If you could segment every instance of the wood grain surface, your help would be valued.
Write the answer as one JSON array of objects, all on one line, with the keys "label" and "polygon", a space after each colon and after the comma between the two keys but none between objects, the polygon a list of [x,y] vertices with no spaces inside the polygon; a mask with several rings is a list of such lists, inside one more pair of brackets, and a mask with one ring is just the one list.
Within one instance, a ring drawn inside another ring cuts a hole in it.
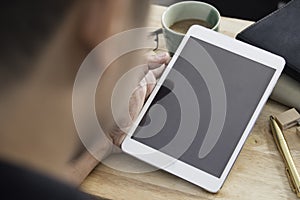
[{"label": "wood grain surface", "polygon": [[[99,164],[85,180],[81,185],[81,189],[86,192],[94,195],[110,199],[174,199],[258,199],[296,199],[296,195],[292,192],[285,174],[283,161],[276,147],[270,132],[269,123],[269,116],[280,113],[288,109],[288,108],[273,101],[269,100],[264,108],[257,121],[223,187],[217,194],[211,194],[202,189],[175,176],[161,170],[157,170],[148,165],[129,156],[124,154],[116,154],[109,157],[106,163],[113,163],[118,166],[122,167],[122,171],[111,168],[103,164]],[[220,29],[220,32],[233,37],[241,30],[253,23],[253,22],[222,17]],[[298,169],[300,169],[300,138],[296,133],[295,127],[285,131],[290,148]],[[160,17],[165,8],[158,6],[152,6],[150,14],[149,26],[160,27]],[[138,171],[152,169],[152,172],[142,173],[129,173],[124,171]]]}]

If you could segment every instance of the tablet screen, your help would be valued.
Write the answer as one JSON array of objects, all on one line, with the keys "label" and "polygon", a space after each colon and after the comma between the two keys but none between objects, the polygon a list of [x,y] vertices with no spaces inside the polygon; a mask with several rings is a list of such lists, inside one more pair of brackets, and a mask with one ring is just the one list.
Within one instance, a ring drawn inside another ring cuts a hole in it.
[{"label": "tablet screen", "polygon": [[190,37],[181,52],[158,92],[138,126],[133,135],[132,139],[165,153],[216,177],[220,177],[252,116],[271,79],[276,70],[262,64],[236,54],[193,37]]}]

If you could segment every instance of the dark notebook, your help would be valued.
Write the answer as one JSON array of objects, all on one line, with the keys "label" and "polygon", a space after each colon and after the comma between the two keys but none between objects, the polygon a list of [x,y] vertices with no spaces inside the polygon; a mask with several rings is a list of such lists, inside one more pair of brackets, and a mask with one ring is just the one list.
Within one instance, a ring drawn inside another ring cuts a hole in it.
[{"label": "dark notebook", "polygon": [[260,20],[252,25],[248,27],[237,35],[237,39],[261,48],[274,53],[281,56],[285,58],[286,64],[284,71],[285,73],[300,82],[300,0],[293,0],[287,4],[283,7]]}]

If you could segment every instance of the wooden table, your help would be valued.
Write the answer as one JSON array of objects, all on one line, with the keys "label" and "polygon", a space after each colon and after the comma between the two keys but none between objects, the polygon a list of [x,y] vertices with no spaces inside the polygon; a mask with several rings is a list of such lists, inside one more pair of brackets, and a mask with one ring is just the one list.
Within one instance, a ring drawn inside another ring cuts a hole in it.
[{"label": "wooden table", "polygon": [[[88,193],[110,199],[157,199],[226,199],[270,199],[274,200],[279,199],[296,199],[296,195],[292,192],[285,174],[283,161],[275,145],[269,129],[269,115],[279,113],[288,109],[287,108],[273,101],[269,100],[264,108],[257,121],[239,156],[222,189],[216,194],[211,194],[196,186],[168,173],[161,170],[145,173],[127,173],[112,169],[103,164],[98,165],[82,184],[81,189]],[[233,37],[241,30],[253,23],[253,22],[223,17],[221,21],[220,32]],[[124,154],[117,154],[108,158],[112,162],[116,162],[130,170],[149,166],[139,161]],[[285,133],[288,138],[289,144],[297,166],[300,170],[299,164],[300,156],[300,140],[295,133],[295,127]],[[160,27],[160,17],[165,8],[158,6],[151,6],[149,26]]]}]

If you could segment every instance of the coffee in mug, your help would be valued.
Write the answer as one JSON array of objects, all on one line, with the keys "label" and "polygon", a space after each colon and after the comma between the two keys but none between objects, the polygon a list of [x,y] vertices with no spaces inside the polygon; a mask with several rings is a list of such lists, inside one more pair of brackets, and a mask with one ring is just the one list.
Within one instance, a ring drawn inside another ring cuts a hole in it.
[{"label": "coffee in mug", "polygon": [[185,34],[192,25],[200,25],[210,29],[213,27],[210,23],[204,20],[198,19],[184,19],[186,20],[181,20],[176,22],[170,26],[170,30],[171,29],[177,32]]}]

